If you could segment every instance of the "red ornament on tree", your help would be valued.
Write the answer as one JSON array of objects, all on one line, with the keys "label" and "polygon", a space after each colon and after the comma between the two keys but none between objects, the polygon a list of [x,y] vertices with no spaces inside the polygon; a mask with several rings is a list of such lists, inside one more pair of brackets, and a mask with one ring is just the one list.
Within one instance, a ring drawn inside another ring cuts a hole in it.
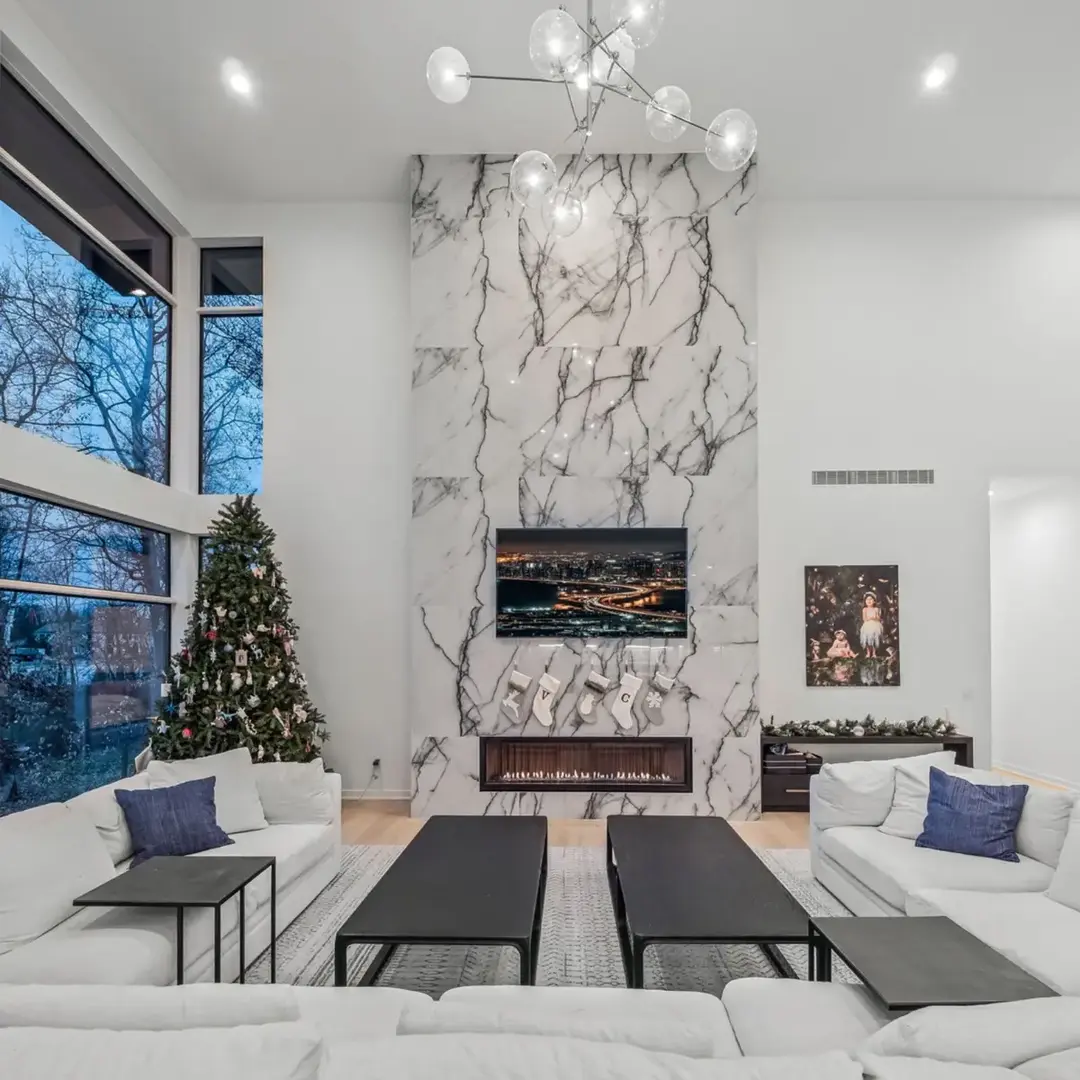
[{"label": "red ornament on tree", "polygon": [[212,629],[206,632],[206,638],[212,641],[216,639],[217,635],[217,630]]},{"label": "red ornament on tree", "polygon": [[181,732],[182,736],[186,739],[190,739],[192,736],[192,732],[190,728],[186,727]]}]

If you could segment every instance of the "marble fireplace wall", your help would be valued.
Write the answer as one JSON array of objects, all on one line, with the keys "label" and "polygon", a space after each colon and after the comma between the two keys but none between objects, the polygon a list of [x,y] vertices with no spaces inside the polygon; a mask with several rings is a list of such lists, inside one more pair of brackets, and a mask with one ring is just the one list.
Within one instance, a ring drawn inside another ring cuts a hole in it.
[{"label": "marble fireplace wall", "polygon": [[[536,813],[575,818],[636,811],[755,817],[759,811],[756,279],[753,226],[755,170],[738,177],[715,172],[701,155],[630,155],[598,157],[584,171],[585,221],[575,236],[549,243],[535,214],[519,215],[506,190],[511,157],[420,157],[413,166],[411,301],[414,348],[412,403],[413,456],[411,697],[413,813]],[[514,641],[494,638],[494,530],[519,526],[685,526],[689,536],[689,637],[684,640]],[[690,794],[481,793],[478,783],[478,735],[613,735],[621,732],[604,706],[593,724],[582,725],[575,709],[586,677],[594,667],[616,683],[627,670],[648,680],[657,670],[676,679],[656,726],[635,709],[635,734],[692,736],[695,788]],[[543,671],[560,680],[553,727],[511,723],[498,708],[514,668],[532,677],[526,707]]]}]

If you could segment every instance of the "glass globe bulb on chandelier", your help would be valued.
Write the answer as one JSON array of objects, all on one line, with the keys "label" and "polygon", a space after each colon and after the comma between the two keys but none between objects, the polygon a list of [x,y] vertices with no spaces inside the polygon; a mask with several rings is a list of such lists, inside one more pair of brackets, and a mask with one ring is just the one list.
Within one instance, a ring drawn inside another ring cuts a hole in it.
[{"label": "glass globe bulb on chandelier", "polygon": [[561,178],[552,158],[541,150],[527,150],[514,160],[509,177],[509,192],[523,208],[539,208],[550,236],[567,237],[580,227],[585,209],[577,190],[583,171],[592,159],[587,150],[598,113],[611,95],[624,98],[643,107],[647,131],[660,142],[675,142],[691,127],[704,134],[705,159],[720,172],[737,172],[751,165],[759,136],[754,120],[740,108],[730,108],[719,113],[708,127],[691,119],[691,100],[684,89],[670,84],[652,93],[636,77],[637,52],[655,42],[665,18],[667,0],[610,0],[611,28],[603,30],[594,16],[594,0],[585,0],[586,16],[583,24],[564,8],[545,10],[533,21],[528,40],[529,55],[537,75],[494,75],[473,73],[461,52],[449,46],[436,49],[427,60],[427,82],[437,100],[454,105],[466,98],[473,80],[528,82],[561,85],[574,118],[571,134],[579,143]]},{"label": "glass globe bulb on chandelier", "polygon": [[542,202],[541,213],[542,221],[549,231],[556,236],[565,238],[577,231],[583,220],[584,208],[581,198],[573,192],[557,188]]}]

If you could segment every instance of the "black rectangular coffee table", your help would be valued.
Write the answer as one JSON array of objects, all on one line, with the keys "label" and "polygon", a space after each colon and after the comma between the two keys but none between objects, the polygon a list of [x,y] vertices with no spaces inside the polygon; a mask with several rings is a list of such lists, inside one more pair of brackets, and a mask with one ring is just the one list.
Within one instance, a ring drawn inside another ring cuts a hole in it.
[{"label": "black rectangular coffee table", "polygon": [[335,986],[347,985],[347,952],[350,946],[375,943],[382,946],[360,980],[359,986],[374,983],[397,946],[411,944],[484,944],[513,946],[520,952],[520,983],[531,985],[535,982],[547,872],[547,818],[541,817],[432,816],[340,929],[335,942]]},{"label": "black rectangular coffee table", "polygon": [[815,956],[816,978],[831,981],[832,952],[837,953],[889,1010],[906,1011],[937,1005],[978,1005],[1057,995],[1054,991],[946,917],[816,917],[811,920],[811,946]]},{"label": "black rectangular coffee table", "polygon": [[222,947],[221,918],[222,904],[239,893],[238,931],[240,971],[239,982],[245,981],[245,914],[244,889],[255,877],[269,869],[271,881],[270,962],[270,982],[276,981],[276,861],[275,857],[247,856],[224,857],[156,856],[113,878],[73,901],[75,906],[129,907],[163,907],[176,909],[177,968],[176,981],[179,986],[184,983],[184,912],[186,908],[214,908],[214,981],[221,982],[221,955]]},{"label": "black rectangular coffee table", "polygon": [[802,907],[724,820],[718,818],[666,816],[616,816],[607,818],[607,869],[628,986],[642,988],[644,951],[648,946],[663,943],[696,944],[757,944],[782,976],[792,977],[792,968],[774,946],[782,943],[809,944],[808,916]]}]

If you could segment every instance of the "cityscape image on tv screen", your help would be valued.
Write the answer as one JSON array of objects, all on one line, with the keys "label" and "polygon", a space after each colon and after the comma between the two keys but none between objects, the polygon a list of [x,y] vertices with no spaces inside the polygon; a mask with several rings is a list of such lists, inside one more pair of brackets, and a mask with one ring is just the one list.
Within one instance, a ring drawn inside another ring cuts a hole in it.
[{"label": "cityscape image on tv screen", "polygon": [[497,637],[685,637],[687,633],[686,595],[687,534],[684,528],[601,528],[559,529],[497,529],[496,544]]}]

